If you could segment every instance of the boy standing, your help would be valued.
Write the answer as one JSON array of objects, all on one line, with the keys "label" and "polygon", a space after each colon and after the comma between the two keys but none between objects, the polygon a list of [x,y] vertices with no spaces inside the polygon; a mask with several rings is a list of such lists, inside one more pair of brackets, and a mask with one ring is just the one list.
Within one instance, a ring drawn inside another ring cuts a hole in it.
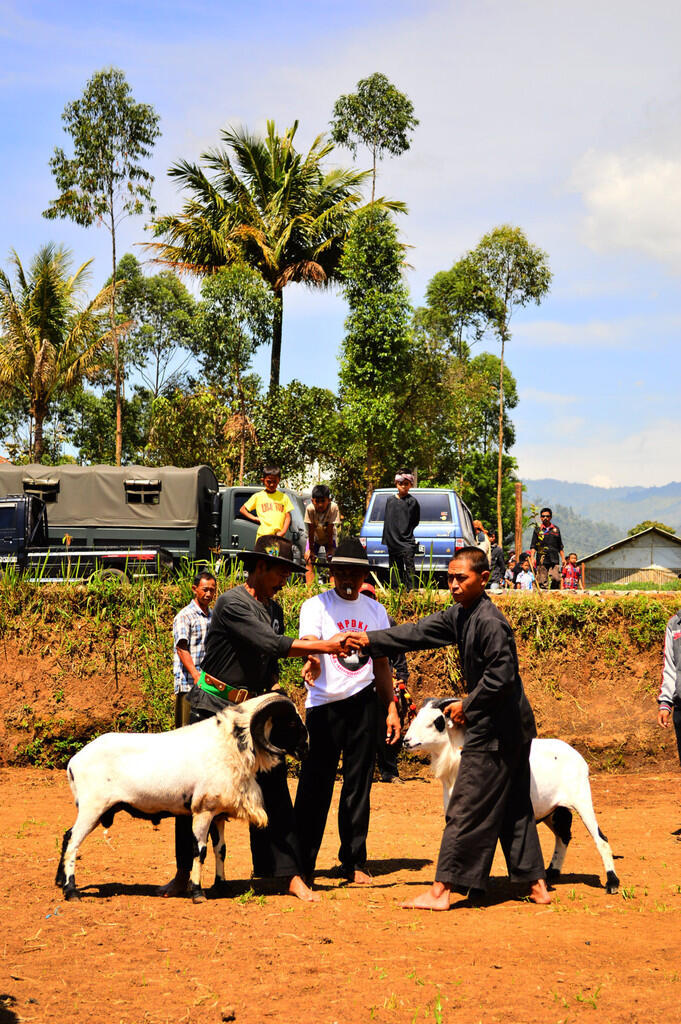
[{"label": "boy standing", "polygon": [[340,513],[337,504],[331,500],[329,487],[320,483],[313,487],[311,494],[311,501],[306,508],[304,520],[307,528],[308,538],[305,555],[306,571],[306,584],[314,583],[314,565],[321,547],[324,547],[327,561],[332,560],[337,544],[337,531],[340,524]]},{"label": "boy standing", "polygon": [[530,567],[529,559],[526,558],[522,563],[521,571],[516,575],[515,589],[526,591],[530,591],[534,589],[539,589],[535,576]]},{"label": "boy standing", "polygon": [[409,492],[414,485],[414,477],[410,470],[402,467],[394,477],[398,495],[389,497],[386,503],[382,541],[387,546],[389,557],[390,580],[392,585],[393,571],[397,573],[398,579],[408,591],[413,588],[415,570],[414,565],[414,555],[416,547],[414,532],[420,521],[420,507],[418,502]]},{"label": "boy standing", "polygon": [[577,554],[571,551],[563,565],[561,572],[562,580],[561,589],[571,590],[584,589],[583,567],[577,564]]},{"label": "boy standing", "polygon": [[410,909],[449,910],[450,890],[461,892],[486,890],[497,841],[501,842],[511,880],[526,884],[533,903],[550,904],[530,793],[530,744],[536,733],[535,719],[521,681],[514,635],[506,619],[484,592],[490,569],[482,550],[472,546],[461,549],[448,565],[448,583],[454,605],[419,621],[368,633],[359,632],[347,639],[374,657],[392,657],[399,652],[440,648],[454,643],[458,649],[463,678],[468,692],[464,699],[453,699],[443,713],[457,724],[466,726],[459,770],[447,811],[435,880],[431,888],[403,905]]},{"label": "boy standing", "polygon": [[245,503],[240,507],[240,513],[247,519],[258,524],[256,540],[263,536],[275,536],[284,537],[290,525],[293,506],[288,496],[279,490],[279,485],[281,477],[281,468],[272,465],[264,468],[263,473],[263,480],[264,490],[257,492]]}]

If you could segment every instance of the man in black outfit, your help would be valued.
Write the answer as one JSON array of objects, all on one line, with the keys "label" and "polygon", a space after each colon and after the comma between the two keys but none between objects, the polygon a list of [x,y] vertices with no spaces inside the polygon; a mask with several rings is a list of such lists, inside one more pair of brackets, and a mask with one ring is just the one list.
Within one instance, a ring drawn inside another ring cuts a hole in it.
[{"label": "man in black outfit", "polygon": [[414,530],[420,523],[420,507],[418,502],[409,492],[414,483],[414,477],[408,469],[404,468],[398,471],[394,479],[398,495],[391,495],[387,500],[385,509],[382,542],[387,546],[389,559],[390,582],[393,583],[393,573],[397,574],[398,581],[408,590],[413,589],[415,572],[414,559],[416,545]]},{"label": "man in black outfit", "polygon": [[552,509],[545,507],[540,510],[540,526],[535,526],[530,543],[530,552],[531,564],[534,569],[538,585],[541,589],[560,589],[561,581],[560,565],[565,561],[564,548],[560,530],[552,521]]},{"label": "man in black outfit", "polygon": [[[257,539],[254,552],[243,552],[241,556],[248,570],[247,582],[224,593],[217,601],[206,638],[206,649],[198,682],[188,693],[191,709],[190,724],[212,716],[228,706],[278,687],[278,658],[306,656],[308,660],[303,670],[304,677],[312,680],[319,667],[309,659],[313,653],[341,654],[346,649],[339,639],[304,641],[285,636],[282,607],[273,599],[293,571],[304,572],[304,566],[292,562],[292,544],[279,536],[264,536]],[[289,893],[303,900],[318,900],[318,894],[312,892],[303,880],[293,810],[286,779],[286,762],[257,776],[269,822],[265,829],[250,828],[250,837],[255,876],[287,879]],[[190,816],[177,818],[176,853],[177,873],[173,880],[160,890],[163,896],[183,895],[187,890],[193,858],[193,838]]]},{"label": "man in black outfit", "polygon": [[375,657],[456,644],[468,696],[446,706],[443,712],[457,724],[466,726],[460,766],[448,810],[433,887],[404,904],[407,908],[449,910],[450,891],[486,890],[497,841],[501,842],[511,879],[529,885],[530,900],[537,903],[550,903],[542,857],[530,796],[529,748],[536,731],[534,716],[522,686],[514,638],[509,623],[484,593],[490,569],[484,553],[477,546],[461,549],[448,566],[448,583],[455,605],[412,624],[408,623],[391,629],[351,635],[351,639]]}]

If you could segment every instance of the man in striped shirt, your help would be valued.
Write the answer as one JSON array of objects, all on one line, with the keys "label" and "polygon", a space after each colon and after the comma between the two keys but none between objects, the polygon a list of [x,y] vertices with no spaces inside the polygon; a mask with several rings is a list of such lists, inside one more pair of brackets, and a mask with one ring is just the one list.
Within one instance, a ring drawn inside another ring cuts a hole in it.
[{"label": "man in striped shirt", "polygon": [[210,608],[216,598],[217,585],[215,577],[209,571],[202,571],[194,579],[192,587],[193,600],[178,612],[173,621],[174,654],[173,665],[175,700],[175,728],[188,724],[190,709],[183,695],[188,692],[199,678],[201,661],[205,653],[205,640],[211,618]]}]

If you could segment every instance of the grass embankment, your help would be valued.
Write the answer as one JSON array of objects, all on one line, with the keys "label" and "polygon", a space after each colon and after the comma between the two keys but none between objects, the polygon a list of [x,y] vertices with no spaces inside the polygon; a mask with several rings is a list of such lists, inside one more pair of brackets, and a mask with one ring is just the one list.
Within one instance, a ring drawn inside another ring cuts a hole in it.
[{"label": "grass embankment", "polygon": [[[113,729],[164,730],[172,724],[172,618],[191,598],[189,573],[171,583],[152,580],[122,586],[114,581],[85,584],[39,586],[19,580],[0,580],[0,761],[54,767],[63,765],[76,750],[96,734]],[[666,619],[679,604],[677,595],[600,596],[554,594],[550,597],[511,593],[495,597],[516,632],[523,675],[544,730],[561,736],[569,726],[578,733],[580,725],[576,710],[566,725],[565,710],[574,702],[578,708],[603,696],[603,685],[622,686],[622,695],[630,691],[654,706]],[[410,663],[413,695],[418,698],[458,688],[457,664],[451,652],[415,655]],[[414,593],[387,592],[381,597],[388,611],[398,622],[420,617],[440,609],[449,596],[433,589]],[[311,593],[302,584],[289,584],[282,595],[287,633],[296,635],[300,604]],[[301,706],[298,660],[282,662],[282,683]],[[219,579],[220,592],[234,583],[233,575]],[[624,727],[614,730],[620,737]]]}]

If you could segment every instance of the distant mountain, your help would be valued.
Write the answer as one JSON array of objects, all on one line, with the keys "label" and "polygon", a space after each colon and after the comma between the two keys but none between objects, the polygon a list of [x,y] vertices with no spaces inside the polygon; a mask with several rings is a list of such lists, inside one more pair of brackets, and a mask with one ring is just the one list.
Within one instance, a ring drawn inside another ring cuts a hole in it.
[{"label": "distant mountain", "polygon": [[591,553],[625,536],[630,528],[645,520],[660,520],[681,535],[681,482],[673,482],[661,487],[626,487],[606,488],[545,478],[536,480],[525,480],[523,502],[526,509],[530,504],[551,506],[554,514],[554,521],[560,526],[566,549],[576,550],[580,556]]}]

